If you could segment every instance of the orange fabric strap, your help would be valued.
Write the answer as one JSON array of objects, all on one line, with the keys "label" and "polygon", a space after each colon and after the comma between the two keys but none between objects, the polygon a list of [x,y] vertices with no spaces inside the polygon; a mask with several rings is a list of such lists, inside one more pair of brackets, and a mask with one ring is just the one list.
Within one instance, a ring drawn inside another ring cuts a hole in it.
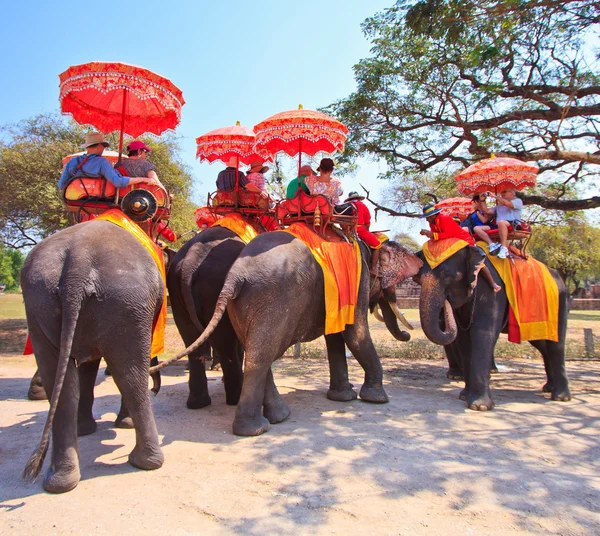
[{"label": "orange fabric strap", "polygon": [[167,320],[167,305],[166,276],[163,253],[159,246],[153,242],[149,236],[145,234],[139,226],[129,218],[119,209],[110,209],[99,216],[92,221],[103,220],[108,221],[130,232],[144,247],[151,255],[160,273],[164,288],[164,297],[162,306],[157,318],[154,319],[152,335],[152,344],[150,357],[154,357],[164,353],[164,332]]},{"label": "orange fabric strap", "polygon": [[232,213],[225,216],[214,223],[213,223],[211,227],[220,226],[228,229],[236,233],[243,242],[247,244],[259,234],[253,226],[244,220],[240,214],[236,213]]},{"label": "orange fabric strap", "polygon": [[424,243],[422,248],[425,258],[431,269],[433,269],[449,258],[457,252],[469,245],[466,241],[458,238],[449,238],[440,240],[431,239]]},{"label": "orange fabric strap", "polygon": [[354,324],[355,310],[358,298],[362,261],[360,249],[356,240],[351,244],[344,242],[328,242],[310,229],[303,223],[295,223],[283,231],[291,234],[300,240],[307,246],[322,269],[324,277],[324,294],[326,313],[325,331],[326,335],[343,331],[346,325]]}]

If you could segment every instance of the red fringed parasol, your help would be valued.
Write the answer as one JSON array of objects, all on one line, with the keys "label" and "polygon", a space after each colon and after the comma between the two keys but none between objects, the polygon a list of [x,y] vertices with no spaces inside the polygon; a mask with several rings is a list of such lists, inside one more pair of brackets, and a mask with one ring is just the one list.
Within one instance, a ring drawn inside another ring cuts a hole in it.
[{"label": "red fringed parasol", "polygon": [[256,149],[274,154],[278,152],[284,152],[292,157],[299,155],[299,167],[301,166],[301,153],[313,156],[320,152],[331,153],[336,151],[343,152],[348,130],[344,124],[327,115],[317,111],[306,110],[300,105],[298,110],[287,111],[276,114],[255,125],[254,130],[256,137]]},{"label": "red fringed parasol", "polygon": [[119,62],[93,62],[71,67],[59,75],[61,112],[72,116],[78,123],[91,125],[104,133],[120,130],[121,134],[119,153],[122,153],[122,138],[124,133],[136,138],[145,133],[158,135],[177,126],[181,118],[181,108],[185,102],[181,91],[171,81],[144,68]]},{"label": "red fringed parasol", "polygon": [[534,163],[521,161],[517,159],[505,157],[493,157],[475,163],[459,173],[455,179],[457,183],[458,190],[465,195],[470,195],[487,191],[493,191],[498,193],[507,188],[514,188],[518,190],[535,186],[539,167]]},{"label": "red fringed parasol", "polygon": [[248,127],[240,125],[239,120],[235,126],[224,127],[216,129],[196,138],[197,149],[196,156],[201,161],[205,160],[212,163],[218,160],[226,164],[232,158],[237,158],[239,163],[248,165],[254,160],[272,161],[272,157],[268,152],[255,150],[255,135],[252,129]]},{"label": "red fringed parasol", "polygon": [[454,197],[452,198],[444,199],[435,205],[436,208],[441,208],[444,213],[450,216],[459,218],[462,220],[473,212],[473,208],[471,198],[463,197]]}]

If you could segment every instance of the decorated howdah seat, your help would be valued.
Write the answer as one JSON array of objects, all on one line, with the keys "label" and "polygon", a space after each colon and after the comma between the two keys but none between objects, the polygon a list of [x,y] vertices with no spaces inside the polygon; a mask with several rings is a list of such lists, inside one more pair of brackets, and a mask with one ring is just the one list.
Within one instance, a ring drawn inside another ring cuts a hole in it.
[{"label": "decorated howdah seat", "polygon": [[[520,255],[527,258],[527,247],[532,235],[532,228],[529,222],[522,221],[514,226],[509,226],[509,230],[507,238],[508,245],[512,246],[522,254]],[[492,241],[493,242],[498,242],[500,241],[498,229],[493,229],[486,232]]]},{"label": "decorated howdah seat", "polygon": [[324,228],[334,223],[338,224],[345,228],[351,227],[355,230],[358,216],[355,208],[352,204],[343,205],[341,211],[339,207],[334,207],[324,195],[309,195],[300,189],[295,197],[283,200],[278,203],[275,208],[276,217],[279,222],[280,226],[285,227],[300,222],[305,223],[315,228]]},{"label": "decorated howdah seat", "polygon": [[166,190],[158,186],[142,183],[118,189],[107,180],[101,177],[76,177],[69,182],[63,192],[63,203],[66,208],[73,216],[76,222],[86,221],[114,208],[120,209],[130,218],[138,223],[150,221],[169,221],[171,213],[171,196]]},{"label": "decorated howdah seat", "polygon": [[218,190],[208,194],[207,205],[214,214],[223,215],[234,213],[239,213],[245,215],[252,216],[265,215],[270,211],[268,199],[264,198],[258,193],[246,191],[242,189],[236,192],[235,190],[227,191]]}]

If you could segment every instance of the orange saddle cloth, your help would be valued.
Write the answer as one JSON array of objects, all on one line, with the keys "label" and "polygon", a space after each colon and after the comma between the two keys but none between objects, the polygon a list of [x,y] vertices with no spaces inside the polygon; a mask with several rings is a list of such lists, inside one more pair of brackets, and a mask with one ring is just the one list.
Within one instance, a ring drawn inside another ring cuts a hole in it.
[{"label": "orange saddle cloth", "polygon": [[323,271],[325,285],[324,291],[326,314],[325,335],[341,332],[346,326],[354,323],[355,312],[360,281],[362,260],[359,246],[357,242],[350,243],[343,241],[328,241],[314,232],[305,223],[294,223],[283,231],[291,234],[300,240],[308,247]]},{"label": "orange saddle cloth", "polygon": [[494,267],[498,272],[505,286],[510,308],[509,314],[508,341],[518,343],[523,341],[542,340],[547,340],[558,342],[558,321],[559,299],[558,287],[554,279],[545,265],[532,258],[513,257],[502,259],[489,255],[489,246],[482,241],[476,244],[483,249]]}]

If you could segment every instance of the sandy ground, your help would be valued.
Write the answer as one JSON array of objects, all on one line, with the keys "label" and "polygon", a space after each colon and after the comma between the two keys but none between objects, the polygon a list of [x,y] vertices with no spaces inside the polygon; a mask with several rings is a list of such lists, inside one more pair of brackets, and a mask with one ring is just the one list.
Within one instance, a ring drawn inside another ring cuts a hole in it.
[{"label": "sandy ground", "polygon": [[[194,411],[186,410],[187,375],[181,362],[163,374],[163,391],[152,401],[166,461],[161,469],[148,473],[128,466],[127,456],[134,444],[134,432],[111,427],[120,401],[113,380],[99,372],[95,413],[100,425],[97,433],[80,439],[82,481],[73,492],[53,496],[42,491],[41,480],[29,485],[19,479],[27,458],[39,440],[49,405],[24,399],[35,364],[31,357],[0,356],[0,534],[257,534],[470,534],[600,534],[600,362],[569,362],[574,400],[569,403],[550,402],[540,390],[544,380],[542,362],[534,360],[509,361],[493,379],[497,409],[487,413],[470,412],[457,397],[460,385],[446,381],[443,361],[410,362],[384,358],[385,384],[391,402],[383,406],[360,402],[338,403],[325,399],[328,381],[326,363],[316,359],[283,359],[275,365],[275,380],[293,414],[260,438],[240,438],[231,434],[234,408],[225,405],[220,373],[211,373],[212,407]],[[361,369],[352,362],[351,379],[359,387],[362,382]]]}]

